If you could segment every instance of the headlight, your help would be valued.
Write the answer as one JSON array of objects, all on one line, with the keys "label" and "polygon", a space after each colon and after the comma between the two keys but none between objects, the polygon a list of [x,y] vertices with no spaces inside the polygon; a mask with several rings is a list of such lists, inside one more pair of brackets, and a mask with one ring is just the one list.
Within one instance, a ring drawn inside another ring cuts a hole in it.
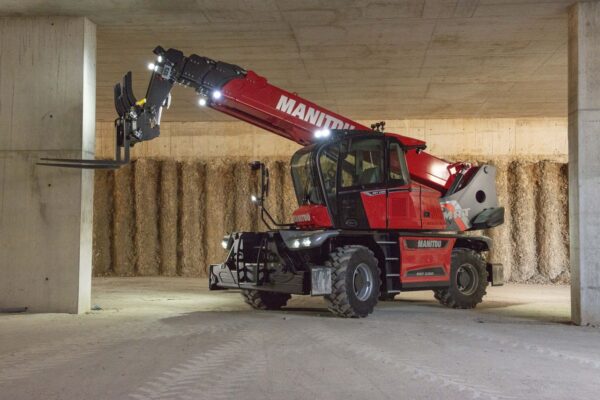
[{"label": "headlight", "polygon": [[321,230],[315,231],[285,230],[281,230],[280,234],[287,248],[293,250],[317,248],[330,238],[338,235],[339,231],[330,230],[326,231]]},{"label": "headlight", "polygon": [[228,250],[232,247],[233,243],[233,239],[232,235],[225,235],[222,240],[221,243],[221,247],[222,245],[223,249]]},{"label": "headlight", "polygon": [[314,137],[317,138],[326,138],[330,136],[331,132],[329,129],[325,128],[324,129],[320,129],[314,132]]}]

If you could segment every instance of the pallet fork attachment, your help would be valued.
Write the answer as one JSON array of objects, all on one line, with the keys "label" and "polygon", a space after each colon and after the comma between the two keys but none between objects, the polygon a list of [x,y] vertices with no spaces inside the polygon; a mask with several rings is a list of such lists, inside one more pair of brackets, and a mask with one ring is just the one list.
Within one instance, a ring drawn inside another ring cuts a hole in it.
[{"label": "pallet fork attachment", "polygon": [[126,129],[127,121],[120,118],[115,121],[116,136],[115,134],[115,160],[74,159],[54,158],[40,158],[40,161],[36,163],[37,165],[57,167],[89,169],[117,169],[130,162],[130,145],[129,138],[124,133]]},{"label": "pallet fork attachment", "polygon": [[117,83],[114,87],[114,102],[115,108],[119,117],[115,121],[115,158],[111,160],[77,159],[53,158],[41,158],[37,165],[57,167],[89,169],[117,169],[130,162],[130,148],[133,144],[131,140],[130,136],[134,131],[133,127],[140,111],[139,103],[133,94],[132,83],[132,75],[130,70],[123,78],[123,84]]}]

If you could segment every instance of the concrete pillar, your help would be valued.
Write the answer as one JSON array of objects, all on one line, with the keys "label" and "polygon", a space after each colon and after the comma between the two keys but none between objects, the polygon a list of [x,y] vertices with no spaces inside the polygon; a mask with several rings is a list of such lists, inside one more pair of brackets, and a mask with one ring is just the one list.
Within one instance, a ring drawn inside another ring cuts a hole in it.
[{"label": "concrete pillar", "polygon": [[600,211],[599,207],[600,199],[600,1],[575,3],[570,9],[569,14],[569,178],[570,250],[572,274],[572,318],[575,323],[600,325]]},{"label": "concrete pillar", "polygon": [[89,310],[91,285],[92,219],[93,175],[91,171],[35,166],[40,157],[80,158],[94,155],[96,39],[95,25],[83,17],[38,17],[28,18],[0,18],[0,309],[26,307],[33,312],[56,312],[79,313]]}]

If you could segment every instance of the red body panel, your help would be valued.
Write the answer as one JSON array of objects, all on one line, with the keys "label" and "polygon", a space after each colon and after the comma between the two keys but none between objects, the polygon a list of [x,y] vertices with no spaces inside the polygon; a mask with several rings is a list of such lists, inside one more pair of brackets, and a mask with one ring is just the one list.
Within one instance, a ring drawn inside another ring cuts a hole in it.
[{"label": "red body panel", "polygon": [[[456,240],[452,238],[428,237],[407,237],[400,237],[400,263],[401,267],[400,275],[400,279],[403,284],[407,284],[425,282],[433,282],[448,281],[450,277],[451,259],[451,254]],[[437,247],[439,243],[442,247]]]},{"label": "red body panel", "polygon": [[388,206],[388,229],[421,229],[421,202],[420,198],[421,186],[415,183],[409,185],[397,188],[389,189],[387,198]]},{"label": "red body panel", "polygon": [[440,202],[440,193],[417,183],[386,190],[374,190],[361,192],[361,198],[369,224],[370,229],[408,229],[441,230],[447,228]]},{"label": "red body panel", "polygon": [[421,204],[422,226],[423,230],[441,230],[447,227],[440,202],[440,192],[423,186],[421,188]]},{"label": "red body panel", "polygon": [[212,107],[218,110],[268,130],[303,145],[309,145],[314,139],[314,131],[320,128],[339,129],[356,129],[367,130],[368,128],[356,122],[323,108],[292,93],[269,84],[265,78],[259,76],[252,71],[248,71],[245,79],[233,79],[222,88],[223,100],[217,103],[213,103]]},{"label": "red body panel", "polygon": [[370,228],[375,229],[387,229],[387,213],[386,209],[387,198],[385,190],[376,190],[374,191],[369,191],[361,192],[361,197]]},{"label": "red body panel", "polygon": [[305,205],[300,207],[294,212],[292,216],[294,224],[301,228],[308,229],[315,229],[330,228],[333,226],[327,208],[322,205]]},{"label": "red body panel", "polygon": [[451,175],[448,168],[451,164],[444,160],[431,155],[425,152],[418,152],[415,150],[406,151],[406,159],[411,177],[418,182],[443,193],[449,188],[451,184],[450,180]]}]

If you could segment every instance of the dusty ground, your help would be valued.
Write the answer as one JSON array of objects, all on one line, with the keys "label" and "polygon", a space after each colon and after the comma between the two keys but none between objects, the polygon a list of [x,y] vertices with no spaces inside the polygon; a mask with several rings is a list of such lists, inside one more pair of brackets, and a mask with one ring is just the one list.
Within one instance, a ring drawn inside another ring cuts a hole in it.
[{"label": "dusty ground", "polygon": [[279,312],[257,312],[246,307],[236,292],[207,292],[205,280],[174,278],[99,278],[94,280],[94,303],[103,309],[79,316],[65,315],[0,315],[0,399],[207,399],[484,399],[527,398],[552,399],[597,398],[600,388],[600,329],[569,326],[569,289],[565,286],[512,285],[490,289],[486,304],[474,311],[449,310],[437,305],[430,293],[409,293],[398,296],[396,302],[381,304],[370,318],[359,320],[347,320],[331,317],[320,298],[294,298],[287,310]]}]

